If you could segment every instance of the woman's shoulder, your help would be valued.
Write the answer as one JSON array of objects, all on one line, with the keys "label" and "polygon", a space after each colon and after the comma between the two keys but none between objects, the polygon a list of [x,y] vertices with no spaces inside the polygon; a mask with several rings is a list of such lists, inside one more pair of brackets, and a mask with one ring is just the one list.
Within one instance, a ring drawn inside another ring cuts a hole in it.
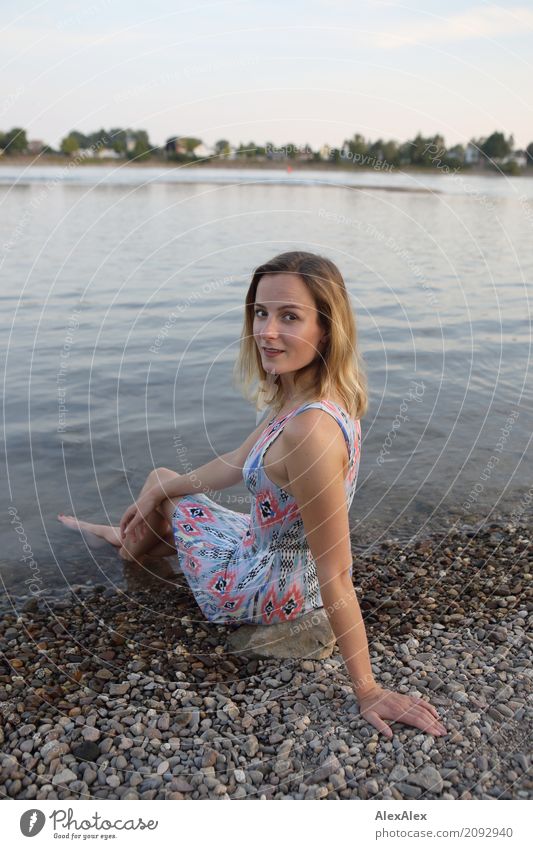
[{"label": "woman's shoulder", "polygon": [[337,411],[337,404],[329,400],[308,402],[296,410],[294,415],[290,416],[284,426],[285,440],[292,443],[291,447],[297,447],[304,444],[311,446],[318,446],[325,443],[328,447],[328,454],[331,458],[331,449],[338,445],[339,456],[344,456],[345,450],[345,439],[336,417],[331,414]]}]

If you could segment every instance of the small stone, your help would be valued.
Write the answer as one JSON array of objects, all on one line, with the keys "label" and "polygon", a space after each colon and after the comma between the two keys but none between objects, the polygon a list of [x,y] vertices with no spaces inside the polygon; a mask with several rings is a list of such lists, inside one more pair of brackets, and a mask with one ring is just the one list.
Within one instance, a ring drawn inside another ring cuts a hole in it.
[{"label": "small stone", "polygon": [[218,757],[218,753],[215,750],[209,749],[204,753],[201,764],[202,768],[211,767],[215,766]]},{"label": "small stone", "polygon": [[394,782],[401,781],[405,780],[409,774],[409,770],[403,765],[398,764],[393,767],[388,777],[390,781]]},{"label": "small stone", "polygon": [[274,769],[275,774],[283,778],[287,776],[291,771],[292,767],[291,760],[282,759],[275,762]]},{"label": "small stone", "polygon": [[83,728],[82,734],[85,740],[89,742],[95,742],[100,739],[101,733],[98,729],[90,726],[87,726]]},{"label": "small stone", "polygon": [[510,685],[506,684],[499,689],[494,697],[497,702],[507,701],[513,697],[514,693],[513,689]]},{"label": "small stone", "polygon": [[57,740],[52,740],[48,742],[41,748],[40,753],[45,765],[48,765],[53,760],[69,752],[70,748],[68,744]]},{"label": "small stone", "polygon": [[172,780],[172,785],[175,790],[183,793],[192,792],[195,788],[190,784],[183,778],[178,777]]},{"label": "small stone", "polygon": [[95,781],[97,777],[97,772],[90,767],[85,769],[83,774],[83,778],[87,785],[91,785]]},{"label": "small stone", "polygon": [[335,755],[328,755],[323,764],[310,774],[306,780],[307,785],[313,783],[315,784],[328,779],[331,774],[339,772],[342,768],[342,766],[338,759]]},{"label": "small stone", "polygon": [[235,781],[240,784],[244,784],[246,781],[246,777],[245,772],[241,769],[235,769],[234,772]]},{"label": "small stone", "polygon": [[158,729],[162,731],[167,731],[170,726],[170,717],[168,713],[163,713],[159,719],[157,725]]},{"label": "small stone", "polygon": [[403,782],[399,782],[395,785],[395,789],[400,792],[404,796],[411,798],[417,798],[421,795],[422,791],[420,787],[416,786]]},{"label": "small stone", "polygon": [[52,780],[52,785],[57,786],[61,784],[67,784],[77,779],[76,775],[73,771],[67,768],[55,774]]},{"label": "small stone", "polygon": [[111,683],[109,687],[109,691],[110,695],[117,696],[125,695],[130,688],[130,682],[125,682],[120,684]]},{"label": "small stone", "polygon": [[239,717],[240,713],[238,708],[233,702],[229,702],[223,707],[223,711],[228,715],[230,719],[234,721]]},{"label": "small stone", "polygon": [[433,793],[441,793],[443,788],[443,779],[439,772],[432,766],[426,765],[420,772],[409,775],[408,782],[423,788],[423,789]]},{"label": "small stone", "polygon": [[109,680],[113,678],[114,676],[112,672],[106,668],[101,668],[103,669],[99,669],[94,676],[102,680]]},{"label": "small stone", "polygon": [[120,778],[116,775],[114,774],[106,777],[106,784],[112,788],[116,788],[120,786],[121,782]]},{"label": "small stone", "polygon": [[246,754],[250,757],[254,757],[259,749],[259,741],[255,735],[250,735],[246,740],[244,746],[244,750]]},{"label": "small stone", "polygon": [[90,741],[86,741],[72,748],[72,753],[77,760],[95,762],[101,753],[99,746],[95,743]]}]

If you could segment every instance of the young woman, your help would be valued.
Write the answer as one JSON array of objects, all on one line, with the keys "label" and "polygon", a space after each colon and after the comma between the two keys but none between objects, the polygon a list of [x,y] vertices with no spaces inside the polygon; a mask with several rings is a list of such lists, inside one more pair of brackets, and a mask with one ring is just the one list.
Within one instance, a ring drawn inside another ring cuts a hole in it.
[{"label": "young woman", "polygon": [[[205,617],[212,621],[269,623],[294,620],[312,609],[324,607],[349,673],[362,716],[388,738],[393,734],[386,720],[400,721],[437,736],[446,733],[435,708],[423,699],[385,690],[373,678],[365,629],[353,583],[348,511],[354,494],[360,460],[361,438],[360,420],[367,408],[366,382],[357,350],[355,320],[342,276],[332,261],[308,252],[294,251],[281,254],[256,269],[246,296],[244,322],[237,368],[248,396],[260,407],[269,400],[274,417],[257,428],[241,446],[184,475],[162,467],[150,472],[136,502],[126,510],[118,528],[95,525],[60,516],[63,522],[98,534],[119,547],[122,558],[142,563],[144,557],[180,554],[180,566]],[[236,485],[243,478],[253,497],[250,516],[224,508],[205,494]],[[258,379],[261,387],[250,392],[250,384]]]}]

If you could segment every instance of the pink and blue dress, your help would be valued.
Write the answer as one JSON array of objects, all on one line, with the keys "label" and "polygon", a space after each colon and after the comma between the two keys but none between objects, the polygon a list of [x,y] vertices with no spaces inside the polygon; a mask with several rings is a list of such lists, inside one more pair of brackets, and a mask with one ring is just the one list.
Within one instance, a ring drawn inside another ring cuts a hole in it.
[{"label": "pink and blue dress", "polygon": [[205,618],[216,623],[236,623],[270,624],[296,619],[306,613],[323,606],[315,564],[306,539],[302,520],[295,498],[268,478],[263,466],[263,458],[268,448],[280,434],[289,419],[310,408],[321,408],[335,418],[344,435],[349,453],[349,465],[345,480],[347,508],[351,505],[356,487],[361,449],[361,428],[359,420],[352,419],[346,410],[335,403],[326,400],[303,404],[283,416],[270,420],[246,459],[243,468],[243,480],[252,497],[251,509],[249,515],[222,506],[201,492],[182,496],[173,514],[173,531],[181,569]]}]

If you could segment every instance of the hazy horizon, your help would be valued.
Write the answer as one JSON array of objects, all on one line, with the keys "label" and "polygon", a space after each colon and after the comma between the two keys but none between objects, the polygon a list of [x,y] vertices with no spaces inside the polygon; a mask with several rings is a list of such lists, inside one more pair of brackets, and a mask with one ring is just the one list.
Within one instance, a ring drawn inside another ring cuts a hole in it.
[{"label": "hazy horizon", "polygon": [[420,131],[425,137],[440,133],[448,146],[498,131],[513,135],[516,149],[533,142],[530,105],[523,95],[533,40],[533,9],[519,4],[504,8],[487,3],[450,0],[443,15],[441,3],[416,1],[409,9],[399,4],[368,0],[355,5],[344,0],[296,0],[288,7],[275,0],[268,4],[238,0],[192,4],[155,1],[147,7],[103,0],[74,5],[58,0],[43,2],[22,12],[14,0],[3,3],[4,25],[0,33],[5,96],[0,100],[0,129],[24,126],[30,139],[41,139],[55,148],[72,128],[87,133],[101,128],[124,127],[147,130],[152,144],[161,146],[169,136],[196,136],[210,146],[223,137],[236,146],[242,142],[339,146],[356,132],[370,139],[406,141]]}]

